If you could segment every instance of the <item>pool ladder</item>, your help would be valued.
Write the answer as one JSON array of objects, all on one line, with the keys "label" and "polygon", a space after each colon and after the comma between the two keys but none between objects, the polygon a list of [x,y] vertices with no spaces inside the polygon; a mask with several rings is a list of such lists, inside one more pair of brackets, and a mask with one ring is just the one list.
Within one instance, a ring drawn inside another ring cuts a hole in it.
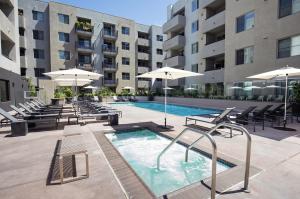
[{"label": "pool ladder", "polygon": [[216,173],[217,151],[217,146],[215,141],[211,134],[217,130],[222,127],[226,127],[230,128],[231,134],[233,129],[237,130],[242,132],[243,135],[246,135],[247,139],[246,161],[245,173],[244,178],[244,189],[246,190],[248,189],[249,181],[250,164],[251,148],[251,141],[252,143],[250,132],[249,134],[248,130],[241,126],[234,124],[224,122],[217,125],[209,131],[205,132],[202,131],[197,129],[191,128],[187,128],[182,131],[179,135],[175,137],[169,145],[158,155],[157,160],[157,168],[159,171],[160,167],[160,160],[163,154],[174,144],[178,141],[180,137],[186,133],[186,132],[191,131],[201,134],[203,135],[187,147],[185,155],[185,160],[187,163],[188,159],[188,154],[190,149],[197,143],[205,137],[210,141],[213,149],[212,154],[212,166],[211,187],[211,199],[215,199],[216,191]]}]

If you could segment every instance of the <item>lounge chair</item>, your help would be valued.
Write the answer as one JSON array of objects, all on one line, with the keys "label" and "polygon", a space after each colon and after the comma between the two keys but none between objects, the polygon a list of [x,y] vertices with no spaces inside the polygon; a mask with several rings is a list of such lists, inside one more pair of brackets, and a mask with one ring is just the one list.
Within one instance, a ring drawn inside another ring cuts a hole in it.
[{"label": "lounge chair", "polygon": [[276,97],[275,100],[277,102],[282,102],[284,100],[284,96],[282,95],[278,95],[277,99]]},{"label": "lounge chair", "polygon": [[247,125],[249,123],[248,119],[249,121],[249,114],[257,107],[255,106],[251,106],[249,107],[242,112],[237,114],[234,116],[229,116],[229,118],[231,121],[231,122],[239,124]]},{"label": "lounge chair", "polygon": [[61,115],[61,112],[59,111],[35,111],[31,109],[31,107],[24,105],[26,104],[19,103],[19,106],[23,108],[26,112],[27,113],[30,115],[35,115],[50,114],[57,114]]},{"label": "lounge chair", "polygon": [[197,122],[203,122],[213,124],[217,124],[225,121],[229,121],[227,116],[236,108],[234,107],[232,108],[227,108],[220,114],[209,115],[211,116],[209,117],[203,117],[203,115],[198,116],[200,115],[190,116],[186,117],[186,125],[188,125],[188,121],[194,121],[196,125]]},{"label": "lounge chair", "polygon": [[52,122],[55,123],[57,129],[59,121],[59,118],[60,120],[59,114],[54,114],[36,115],[29,115],[24,112],[20,109],[13,105],[10,105],[11,108],[15,111],[22,116],[22,118],[28,122],[28,123],[32,123],[36,124],[45,122],[46,123]]},{"label": "lounge chair", "polygon": [[137,98],[136,100],[135,96],[130,96],[129,99],[129,101],[133,102],[137,102]]},{"label": "lounge chair", "polygon": [[265,113],[273,106],[271,105],[267,105],[261,109],[257,111],[254,111],[252,117],[251,116],[251,121],[254,123],[253,128],[254,133],[256,131],[256,127],[255,129],[257,123],[262,123],[262,130],[264,130],[265,122]]},{"label": "lounge chair", "polygon": [[257,101],[262,101],[263,102],[265,98],[265,96],[261,95],[257,98]]},{"label": "lounge chair", "polygon": [[266,100],[267,102],[272,101],[273,101],[274,98],[273,95],[268,95]]}]

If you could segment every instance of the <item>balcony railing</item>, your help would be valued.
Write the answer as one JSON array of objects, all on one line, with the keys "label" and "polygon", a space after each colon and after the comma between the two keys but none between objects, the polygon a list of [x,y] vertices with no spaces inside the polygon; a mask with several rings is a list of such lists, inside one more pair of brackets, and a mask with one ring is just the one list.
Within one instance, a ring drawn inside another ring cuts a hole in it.
[{"label": "balcony railing", "polygon": [[108,69],[117,70],[118,68],[118,64],[112,64],[103,62],[102,65],[102,66],[104,69]]},{"label": "balcony railing", "polygon": [[78,41],[76,44],[77,48],[86,49],[88,49],[93,50],[93,46],[90,42],[86,42]]},{"label": "balcony railing", "polygon": [[224,65],[216,65],[212,66],[206,66],[205,71],[205,72],[217,70],[220,70],[224,68]]},{"label": "balcony railing", "polygon": [[118,36],[118,31],[114,30],[109,30],[103,29],[102,31],[102,35],[108,37],[112,37],[117,38]]},{"label": "balcony railing", "polygon": [[80,31],[92,33],[93,32],[94,26],[92,26],[92,25],[88,23],[82,22],[77,21],[75,24],[75,27],[76,31]]},{"label": "balcony railing", "polygon": [[118,48],[114,46],[108,47],[110,46],[103,45],[102,48],[102,52],[117,53],[118,52]]},{"label": "balcony railing", "polygon": [[107,85],[115,85],[119,82],[118,81],[117,79],[111,80],[104,79],[104,84]]}]

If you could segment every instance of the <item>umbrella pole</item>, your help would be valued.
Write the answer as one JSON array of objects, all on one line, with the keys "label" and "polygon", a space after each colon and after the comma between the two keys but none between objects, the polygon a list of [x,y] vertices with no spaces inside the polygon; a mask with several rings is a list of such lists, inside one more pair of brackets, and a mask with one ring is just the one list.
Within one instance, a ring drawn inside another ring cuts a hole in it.
[{"label": "umbrella pole", "polygon": [[165,103],[165,129],[167,126],[167,79],[166,77],[165,84],[165,101],[164,99]]},{"label": "umbrella pole", "polygon": [[287,120],[286,121],[287,117],[286,119],[287,112],[286,108],[287,110],[287,104],[288,90],[288,74],[286,74],[286,76],[285,80],[286,80],[285,82],[286,86],[285,91],[285,102],[284,117],[284,128],[286,128]]}]

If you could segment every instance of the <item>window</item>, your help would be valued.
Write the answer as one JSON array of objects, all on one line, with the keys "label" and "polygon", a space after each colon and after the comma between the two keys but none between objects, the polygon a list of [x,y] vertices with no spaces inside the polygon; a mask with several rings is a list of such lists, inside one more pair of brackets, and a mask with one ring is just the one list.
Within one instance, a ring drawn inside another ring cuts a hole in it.
[{"label": "window", "polygon": [[130,50],[130,44],[127,42],[122,42],[122,49],[125,50]]},{"label": "window", "polygon": [[59,50],[59,58],[65,60],[70,60],[70,52],[68,51]]},{"label": "window", "polygon": [[279,0],[279,18],[281,18],[295,13],[300,11],[300,0]]},{"label": "window", "polygon": [[33,39],[38,40],[44,40],[44,31],[37,30],[33,30]]},{"label": "window", "polygon": [[33,16],[33,20],[43,21],[44,19],[44,13],[42,12],[36,11],[32,11]]},{"label": "window", "polygon": [[193,64],[191,68],[192,70],[192,72],[198,73],[198,64]]},{"label": "window", "polygon": [[250,47],[249,47],[237,50],[236,53],[236,65],[246,64],[253,63],[254,59],[254,47],[252,46]]},{"label": "window", "polygon": [[69,38],[69,34],[67,33],[60,32],[58,33],[59,35],[59,41],[65,42],[69,42],[70,41]]},{"label": "window", "polygon": [[130,58],[124,57],[122,57],[122,64],[125,65],[130,65]]},{"label": "window", "polygon": [[9,81],[5,80],[1,80],[0,78],[0,102],[5,102],[10,100],[10,91],[9,93],[10,88]]},{"label": "window", "polygon": [[199,24],[198,20],[192,23],[192,33],[197,32],[199,29]]},{"label": "window", "polygon": [[163,64],[162,62],[157,62],[156,64],[157,68],[162,68]]},{"label": "window", "polygon": [[45,73],[45,69],[43,68],[34,68],[35,76],[36,77],[44,77],[44,74],[42,73]]},{"label": "window", "polygon": [[40,49],[34,49],[34,58],[37,59],[44,59],[45,58],[44,54],[44,50]]},{"label": "window", "polygon": [[198,53],[198,42],[194,43],[192,45],[192,54]]},{"label": "window", "polygon": [[300,35],[296,36],[279,40],[278,43],[278,58],[283,58],[300,55]]},{"label": "window", "polygon": [[130,33],[130,28],[128,27],[122,27],[122,34],[127,35],[131,34]]},{"label": "window", "polygon": [[19,27],[19,34],[20,36],[24,36],[25,32],[25,29],[23,27]]},{"label": "window", "polygon": [[24,14],[24,13],[23,9],[18,9],[18,14],[19,16],[23,16]]},{"label": "window", "polygon": [[26,49],[22,47],[20,47],[20,56],[25,56]]},{"label": "window", "polygon": [[21,76],[26,76],[26,72],[27,68],[21,67]]},{"label": "window", "polygon": [[157,41],[161,41],[162,43],[163,39],[163,36],[161,35],[156,35]]},{"label": "window", "polygon": [[192,12],[198,9],[199,9],[199,0],[193,0],[192,3]]},{"label": "window", "polygon": [[130,73],[122,73],[122,80],[130,80]]},{"label": "window", "polygon": [[159,55],[163,55],[163,50],[161,49],[156,49],[157,54]]},{"label": "window", "polygon": [[252,12],[250,12],[244,15],[237,18],[236,23],[237,24],[236,27],[236,32],[238,33],[243,31],[248,30],[254,27],[254,22],[255,14],[252,10]]},{"label": "window", "polygon": [[69,16],[64,14],[58,14],[59,22],[66,24],[69,24]]},{"label": "window", "polygon": [[91,55],[87,55],[81,54],[82,55],[78,55],[79,60],[79,64],[81,65],[86,64],[91,64],[92,63],[92,59]]}]

